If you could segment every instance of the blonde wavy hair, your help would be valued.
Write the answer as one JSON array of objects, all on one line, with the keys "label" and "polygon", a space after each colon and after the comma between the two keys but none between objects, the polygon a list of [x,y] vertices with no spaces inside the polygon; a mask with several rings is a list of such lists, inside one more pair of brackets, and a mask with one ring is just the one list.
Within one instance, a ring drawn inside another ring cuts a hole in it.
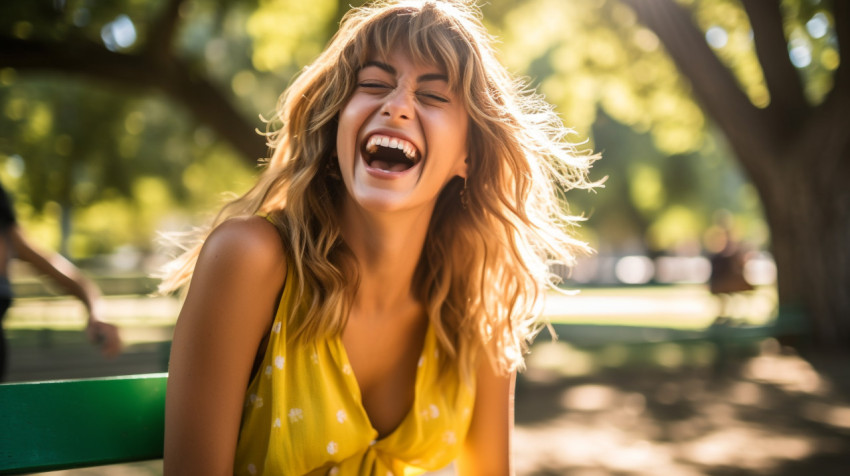
[{"label": "blonde wavy hair", "polygon": [[[559,279],[549,271],[553,262],[572,265],[576,254],[588,249],[567,232],[578,219],[566,214],[565,190],[595,186],[586,177],[595,156],[577,153],[575,146],[566,141],[567,130],[549,104],[525,89],[497,60],[477,9],[470,1],[382,1],[348,11],[325,51],[300,74],[282,96],[267,135],[272,153],[256,185],[243,196],[226,205],[203,235],[228,218],[265,213],[280,231],[289,259],[288,273],[295,273],[306,312],[291,316],[290,335],[293,339],[317,339],[343,331],[359,279],[357,262],[343,240],[335,217],[345,189],[338,176],[335,156],[337,117],[355,88],[358,70],[369,60],[386,58],[393,48],[403,48],[415,62],[443,67],[453,88],[463,100],[470,119],[468,146],[468,179],[455,178],[440,192],[413,284],[439,340],[445,364],[455,363],[467,377],[483,349],[495,369],[505,373],[521,367],[529,341],[540,328],[541,297]],[[200,242],[174,261],[159,290],[168,292],[182,287],[190,280],[200,249]]]}]

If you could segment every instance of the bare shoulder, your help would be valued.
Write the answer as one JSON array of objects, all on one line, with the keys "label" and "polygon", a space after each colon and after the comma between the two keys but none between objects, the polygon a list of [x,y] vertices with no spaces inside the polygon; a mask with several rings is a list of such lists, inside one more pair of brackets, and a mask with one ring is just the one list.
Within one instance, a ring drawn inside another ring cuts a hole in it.
[{"label": "bare shoulder", "polygon": [[165,462],[166,474],[233,474],[233,462],[245,392],[251,377],[252,366],[258,353],[264,335],[270,328],[286,273],[284,245],[276,228],[262,217],[232,218],[216,227],[204,243],[195,268],[186,298],[176,324],[172,342],[166,403]]},{"label": "bare shoulder", "polygon": [[228,219],[213,230],[206,240],[199,256],[199,266],[212,266],[235,274],[249,273],[255,276],[265,276],[274,275],[282,280],[285,275],[285,256],[282,239],[276,227],[262,217],[251,216]]},{"label": "bare shoulder", "polygon": [[[276,228],[264,218],[253,216],[230,219],[217,226],[206,239],[198,257],[184,307],[184,314],[192,314],[191,309],[204,308],[203,319],[210,319],[210,310],[218,315],[222,309],[234,306],[243,310],[274,302],[283,285],[286,275],[286,262],[283,242]],[[264,311],[256,313],[240,312],[231,315],[247,316],[254,315],[263,323],[269,315]]]}]

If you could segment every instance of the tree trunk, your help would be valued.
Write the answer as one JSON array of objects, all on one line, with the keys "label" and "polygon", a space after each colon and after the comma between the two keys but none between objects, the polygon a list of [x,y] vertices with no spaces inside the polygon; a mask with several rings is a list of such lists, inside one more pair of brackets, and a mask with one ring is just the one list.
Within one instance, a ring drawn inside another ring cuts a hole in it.
[{"label": "tree trunk", "polygon": [[[850,142],[846,120],[835,117],[830,121],[815,117],[790,141],[775,136],[774,143],[791,142],[779,158],[764,163],[774,169],[752,173],[772,176],[765,180],[753,180],[770,185],[759,189],[771,234],[772,251],[778,268],[778,288],[780,308],[779,331],[799,331],[800,317],[806,318],[806,326],[818,346],[850,349],[850,185]],[[837,109],[849,110],[830,104]]]},{"label": "tree trunk", "polygon": [[694,93],[706,112],[723,131],[738,159],[760,195],[771,235],[771,248],[777,265],[780,313],[778,328],[779,333],[808,332],[819,349],[850,350],[850,184],[850,75],[847,52],[850,48],[850,8],[843,2],[834,2],[834,16],[842,55],[841,64],[834,76],[834,88],[820,105],[811,105],[806,101],[798,73],[789,60],[779,3],[756,0],[742,0],[752,26],[756,51],[772,99],[766,109],[757,109],[743,93],[731,73],[712,52],[688,11],[671,0],[623,0],[635,10],[642,22],[656,33],[683,75],[691,81]]}]

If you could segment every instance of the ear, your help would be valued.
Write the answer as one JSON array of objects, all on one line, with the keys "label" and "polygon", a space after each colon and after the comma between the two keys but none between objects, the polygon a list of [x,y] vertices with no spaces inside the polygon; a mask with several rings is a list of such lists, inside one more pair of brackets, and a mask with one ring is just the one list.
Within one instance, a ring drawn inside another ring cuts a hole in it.
[{"label": "ear", "polygon": [[463,161],[458,163],[455,168],[454,173],[455,175],[460,177],[464,179],[468,179],[468,165],[469,159],[467,156]]}]

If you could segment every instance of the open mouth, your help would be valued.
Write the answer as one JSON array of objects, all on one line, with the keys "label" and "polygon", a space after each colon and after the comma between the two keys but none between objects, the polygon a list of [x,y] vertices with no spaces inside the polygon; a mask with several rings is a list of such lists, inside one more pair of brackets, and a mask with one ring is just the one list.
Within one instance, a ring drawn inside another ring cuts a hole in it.
[{"label": "open mouth", "polygon": [[395,137],[387,136],[379,134],[374,134],[368,138],[363,147],[363,156],[368,167],[390,172],[403,172],[415,166],[421,159],[421,155],[416,146],[406,140]]}]

